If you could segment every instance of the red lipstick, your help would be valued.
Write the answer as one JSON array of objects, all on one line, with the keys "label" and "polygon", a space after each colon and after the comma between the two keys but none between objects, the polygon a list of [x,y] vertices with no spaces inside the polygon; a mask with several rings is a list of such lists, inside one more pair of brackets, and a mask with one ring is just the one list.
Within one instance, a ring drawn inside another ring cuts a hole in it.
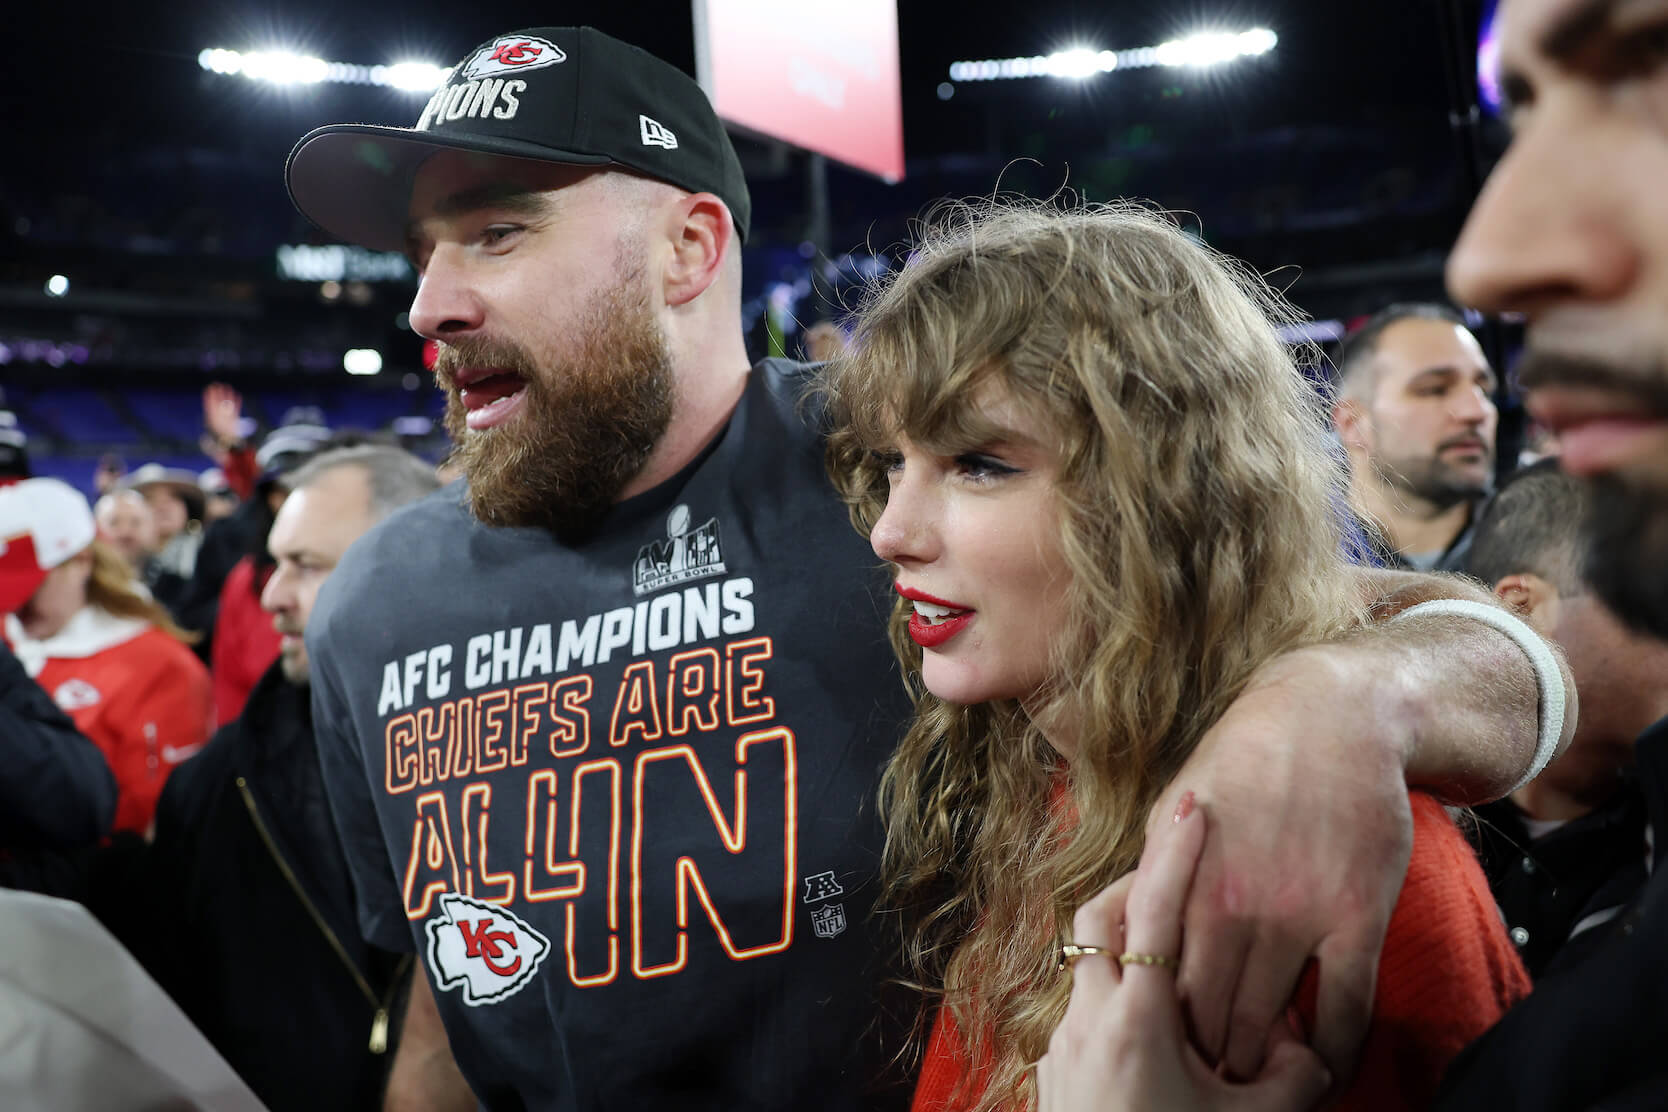
[{"label": "red lipstick", "polygon": [[945,619],[930,622],[918,611],[911,614],[908,624],[908,630],[912,640],[924,648],[931,649],[942,645],[966,627],[974,618],[976,611],[912,588],[908,588],[899,583],[894,585],[900,596],[910,600],[961,612]]}]

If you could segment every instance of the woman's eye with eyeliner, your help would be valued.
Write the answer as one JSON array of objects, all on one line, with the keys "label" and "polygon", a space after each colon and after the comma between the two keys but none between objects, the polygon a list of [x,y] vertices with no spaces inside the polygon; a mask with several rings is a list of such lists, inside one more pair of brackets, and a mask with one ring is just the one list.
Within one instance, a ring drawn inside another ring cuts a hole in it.
[{"label": "woman's eye with eyeliner", "polygon": [[992,456],[981,453],[965,453],[955,458],[958,471],[970,478],[979,479],[995,478],[1018,473],[1019,469],[1011,466]]},{"label": "woman's eye with eyeliner", "polygon": [[901,471],[903,466],[903,459],[900,453],[893,451],[872,450],[867,454],[870,464],[880,470],[889,473]]}]

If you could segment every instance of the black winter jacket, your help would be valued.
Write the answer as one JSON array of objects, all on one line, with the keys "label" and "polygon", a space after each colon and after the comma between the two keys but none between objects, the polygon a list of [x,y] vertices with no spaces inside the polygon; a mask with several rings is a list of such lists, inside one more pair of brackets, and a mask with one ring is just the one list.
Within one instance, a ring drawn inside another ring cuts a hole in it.
[{"label": "black winter jacket", "polygon": [[255,688],[241,716],[221,729],[202,752],[172,772],[158,805],[156,836],[142,867],[127,874],[136,887],[122,909],[102,900],[106,920],[273,1112],[377,1109],[398,1024],[389,1012],[408,984],[411,961],[366,944],[358,932],[353,893],[321,782],[306,687],[288,683],[275,662]]},{"label": "black winter jacket", "polygon": [[0,640],[0,823],[0,851],[45,849],[68,850],[92,844],[109,831],[116,805],[116,782],[102,754],[28,674],[7,645]]}]

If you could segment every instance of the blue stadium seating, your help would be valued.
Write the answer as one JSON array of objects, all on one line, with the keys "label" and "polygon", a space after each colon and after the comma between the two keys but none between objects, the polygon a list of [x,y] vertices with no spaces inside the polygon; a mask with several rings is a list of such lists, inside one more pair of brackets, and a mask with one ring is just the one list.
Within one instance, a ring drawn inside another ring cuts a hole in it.
[{"label": "blue stadium seating", "polygon": [[22,427],[28,433],[44,433],[77,445],[100,445],[130,443],[139,438],[140,432],[121,418],[95,390],[73,387],[63,387],[49,390],[8,389],[8,401],[19,414]]},{"label": "blue stadium seating", "polygon": [[199,395],[182,391],[167,391],[151,389],[130,389],[123,391],[123,396],[133,411],[144,423],[153,436],[189,441],[195,441],[203,431],[202,406]]}]

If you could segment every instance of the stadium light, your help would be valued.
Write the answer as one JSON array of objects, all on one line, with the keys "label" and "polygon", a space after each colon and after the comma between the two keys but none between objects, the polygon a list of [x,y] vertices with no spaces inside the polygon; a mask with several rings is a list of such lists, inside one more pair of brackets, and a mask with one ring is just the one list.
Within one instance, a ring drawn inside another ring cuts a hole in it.
[{"label": "stadium light", "polygon": [[70,283],[67,277],[61,274],[53,274],[45,284],[45,292],[52,297],[61,297],[68,293]]},{"label": "stadium light", "polygon": [[344,354],[343,361],[344,370],[353,375],[374,375],[380,373],[384,364],[380,352],[374,349],[350,349]]},{"label": "stadium light", "polygon": [[310,84],[325,82],[379,86],[426,93],[440,86],[447,72],[446,68],[432,63],[411,61],[385,65],[366,65],[326,61],[315,57],[282,51],[244,52],[220,48],[209,48],[199,52],[199,66],[206,71],[226,75],[241,75],[247,78],[279,85]]},{"label": "stadium light", "polygon": [[951,82],[981,81],[1048,76],[1079,81],[1109,71],[1159,66],[1178,67],[1202,67],[1224,64],[1243,57],[1263,56],[1274,48],[1279,36],[1267,28],[1255,28],[1241,32],[1203,32],[1151,46],[1114,51],[1077,46],[1048,55],[953,62],[948,69]]}]

